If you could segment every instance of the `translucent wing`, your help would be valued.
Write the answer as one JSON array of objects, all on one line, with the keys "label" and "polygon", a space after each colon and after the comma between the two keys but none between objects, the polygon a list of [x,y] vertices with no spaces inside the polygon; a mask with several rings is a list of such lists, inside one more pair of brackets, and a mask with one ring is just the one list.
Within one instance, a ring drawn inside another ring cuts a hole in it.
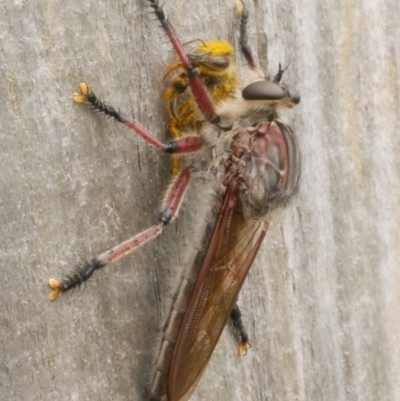
[{"label": "translucent wing", "polygon": [[237,180],[233,179],[228,188],[223,201],[221,212],[216,224],[195,286],[179,331],[168,377],[168,401],[188,400],[207,364],[222,332],[241,287],[261,244],[269,224],[265,220],[249,221],[245,219],[237,195]]}]

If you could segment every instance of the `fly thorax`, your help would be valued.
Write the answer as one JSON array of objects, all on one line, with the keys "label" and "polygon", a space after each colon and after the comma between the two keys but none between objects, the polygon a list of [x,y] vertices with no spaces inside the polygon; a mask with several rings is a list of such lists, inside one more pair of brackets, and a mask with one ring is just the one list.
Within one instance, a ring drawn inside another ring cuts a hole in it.
[{"label": "fly thorax", "polygon": [[239,138],[239,145],[246,149],[241,156],[238,165],[240,169],[241,182],[240,187],[240,197],[247,215],[253,218],[260,218],[266,215],[273,206],[284,204],[297,188],[299,172],[299,158],[296,144],[293,139],[290,129],[278,121],[264,121],[253,127],[246,128]]}]

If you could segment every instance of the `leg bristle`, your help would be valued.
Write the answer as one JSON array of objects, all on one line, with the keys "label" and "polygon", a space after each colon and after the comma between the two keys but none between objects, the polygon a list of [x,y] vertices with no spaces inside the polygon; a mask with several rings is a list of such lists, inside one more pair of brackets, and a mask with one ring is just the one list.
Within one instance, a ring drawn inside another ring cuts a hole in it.
[{"label": "leg bristle", "polygon": [[93,111],[101,115],[106,117],[113,118],[119,122],[121,122],[121,114],[113,107],[107,104],[98,98],[85,82],[81,82],[79,86],[79,93],[74,93],[73,100],[77,103],[85,103],[89,105]]},{"label": "leg bristle", "polygon": [[95,258],[91,261],[85,263],[82,267],[78,267],[70,274],[65,277],[59,281],[55,279],[50,279],[47,285],[51,288],[51,292],[49,296],[49,300],[55,300],[60,294],[68,291],[74,288],[78,287],[84,283],[92,276],[95,271],[100,269],[106,265],[105,263]]},{"label": "leg bristle", "polygon": [[240,357],[246,355],[247,351],[250,347],[250,343],[248,341],[248,336],[246,332],[244,327],[240,310],[236,302],[233,308],[230,315],[230,319],[231,331],[238,345],[237,348],[237,352]]}]

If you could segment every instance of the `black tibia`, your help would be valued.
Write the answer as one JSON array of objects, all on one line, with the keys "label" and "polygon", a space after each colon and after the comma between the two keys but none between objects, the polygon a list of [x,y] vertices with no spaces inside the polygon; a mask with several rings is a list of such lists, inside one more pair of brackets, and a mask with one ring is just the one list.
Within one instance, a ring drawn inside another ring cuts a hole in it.
[{"label": "black tibia", "polygon": [[230,319],[231,331],[238,345],[239,354],[245,354],[249,347],[248,336],[246,332],[243,324],[241,312],[236,302],[235,303],[230,314]]},{"label": "black tibia", "polygon": [[107,263],[95,257],[91,262],[86,263],[81,267],[76,268],[73,273],[72,273],[61,280],[50,279],[48,284],[51,290],[49,297],[50,300],[53,301],[58,298],[61,293],[71,290],[74,288],[79,286],[90,278],[95,271],[100,269],[106,265]]},{"label": "black tibia", "polygon": [[257,68],[250,46],[248,44],[248,35],[247,28],[249,13],[243,1],[241,1],[241,5],[242,9],[241,10],[240,29],[240,33],[239,42],[242,53],[246,59],[250,67],[253,69]]},{"label": "black tibia", "polygon": [[149,0],[150,4],[150,7],[153,8],[155,14],[160,22],[162,26],[165,30],[172,30],[172,26],[169,23],[166,17],[162,7],[157,0]]},{"label": "black tibia", "polygon": [[124,123],[124,116],[114,108],[110,105],[107,104],[102,101],[90,90],[87,94],[86,96],[86,100],[87,102],[91,107],[94,111],[106,117],[114,118],[116,120],[121,123]]},{"label": "black tibia", "polygon": [[66,292],[82,284],[88,280],[93,274],[97,270],[102,268],[107,264],[95,258],[90,262],[86,262],[83,266],[75,269],[74,272],[64,278],[60,282],[61,292]]}]

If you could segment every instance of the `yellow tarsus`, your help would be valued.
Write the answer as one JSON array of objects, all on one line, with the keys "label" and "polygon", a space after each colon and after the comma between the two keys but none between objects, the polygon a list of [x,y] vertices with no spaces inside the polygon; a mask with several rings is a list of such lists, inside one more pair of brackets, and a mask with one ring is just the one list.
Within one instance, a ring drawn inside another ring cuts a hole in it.
[{"label": "yellow tarsus", "polygon": [[90,93],[90,89],[86,83],[82,81],[79,85],[79,87],[80,93],[74,93],[73,98],[73,100],[77,103],[84,103],[87,101],[87,97],[88,97]]},{"label": "yellow tarsus", "polygon": [[251,347],[249,343],[247,342],[243,342],[239,344],[237,350],[238,356],[243,356],[247,354],[247,350]]},{"label": "yellow tarsus", "polygon": [[55,279],[49,279],[48,286],[50,287],[51,291],[49,295],[49,299],[52,301],[58,298],[58,297],[61,293],[62,290],[61,283]]},{"label": "yellow tarsus", "polygon": [[237,18],[241,18],[243,14],[244,10],[244,5],[242,1],[236,0],[234,8]]}]

